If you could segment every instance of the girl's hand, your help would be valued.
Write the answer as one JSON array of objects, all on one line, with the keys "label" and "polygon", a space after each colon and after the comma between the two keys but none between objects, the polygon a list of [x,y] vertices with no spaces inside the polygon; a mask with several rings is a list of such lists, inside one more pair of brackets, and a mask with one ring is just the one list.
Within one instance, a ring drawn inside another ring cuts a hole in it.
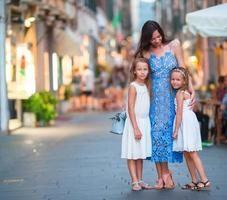
[{"label": "girl's hand", "polygon": [[137,129],[134,131],[135,139],[137,140],[141,140],[142,136],[142,135],[139,129]]},{"label": "girl's hand", "polygon": [[172,136],[175,140],[177,137],[177,132],[175,130]]}]

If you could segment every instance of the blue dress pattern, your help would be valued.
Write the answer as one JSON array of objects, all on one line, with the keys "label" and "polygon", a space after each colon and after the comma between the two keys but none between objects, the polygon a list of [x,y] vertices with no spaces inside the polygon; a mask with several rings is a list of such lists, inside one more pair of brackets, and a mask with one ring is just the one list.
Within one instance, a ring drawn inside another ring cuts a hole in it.
[{"label": "blue dress pattern", "polygon": [[175,115],[174,99],[176,92],[171,89],[170,80],[170,73],[173,68],[178,66],[177,61],[175,57],[171,51],[166,51],[164,55],[160,57],[155,56],[153,53],[149,59],[149,61],[152,71],[151,81],[152,83],[152,92],[150,110],[151,131],[152,147],[152,153],[151,160],[155,162],[168,162],[172,163],[179,162],[179,163],[183,161],[183,154],[180,152],[172,152],[173,140],[172,136],[173,128],[173,123]]}]

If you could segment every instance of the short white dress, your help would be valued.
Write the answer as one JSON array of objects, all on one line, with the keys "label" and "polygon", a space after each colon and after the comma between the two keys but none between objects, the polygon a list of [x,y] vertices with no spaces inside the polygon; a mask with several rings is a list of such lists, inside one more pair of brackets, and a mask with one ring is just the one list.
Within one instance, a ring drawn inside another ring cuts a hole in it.
[{"label": "short white dress", "polygon": [[[173,151],[181,152],[184,151],[190,152],[202,150],[202,144],[201,139],[200,126],[196,116],[194,112],[190,109],[189,105],[190,103],[190,99],[186,99],[188,100],[184,100],[183,105],[183,111],[182,120],[178,133],[177,140],[176,138],[173,142]],[[176,98],[175,100],[175,107],[177,107]],[[174,129],[175,127],[175,122],[176,118],[175,116],[174,123]]]},{"label": "short white dress", "polygon": [[122,143],[121,158],[137,160],[138,159],[145,159],[149,157],[151,157],[151,130],[149,114],[150,106],[150,99],[148,91],[146,85],[140,85],[135,82],[131,82],[133,83],[129,84],[134,86],[136,90],[136,94],[135,107],[134,109],[137,123],[142,135],[142,136],[141,140],[136,140],[134,135],[134,131],[131,123],[127,109],[126,110],[127,117],[125,123],[125,125],[122,138]]}]

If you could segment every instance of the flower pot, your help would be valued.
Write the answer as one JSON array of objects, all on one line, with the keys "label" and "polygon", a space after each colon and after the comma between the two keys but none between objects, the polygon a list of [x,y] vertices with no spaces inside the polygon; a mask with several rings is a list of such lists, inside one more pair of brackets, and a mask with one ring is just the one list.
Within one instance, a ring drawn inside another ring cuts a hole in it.
[{"label": "flower pot", "polygon": [[24,112],[23,115],[23,126],[28,127],[35,127],[36,125],[36,115],[34,113],[30,112]]},{"label": "flower pot", "polygon": [[68,101],[61,101],[60,103],[59,101],[60,114],[63,114],[68,112],[70,108],[70,102]]}]

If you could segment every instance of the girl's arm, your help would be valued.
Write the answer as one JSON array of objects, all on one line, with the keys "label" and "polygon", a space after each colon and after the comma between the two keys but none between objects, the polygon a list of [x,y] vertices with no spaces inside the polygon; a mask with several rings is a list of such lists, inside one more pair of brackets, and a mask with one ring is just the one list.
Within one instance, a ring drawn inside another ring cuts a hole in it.
[{"label": "girl's arm", "polygon": [[140,140],[142,136],[142,135],[138,127],[138,125],[136,119],[135,112],[134,112],[136,96],[136,90],[134,86],[130,85],[129,89],[128,100],[128,109],[129,117],[133,127],[134,131],[135,139],[136,139]]},{"label": "girl's arm", "polygon": [[173,134],[173,138],[177,139],[175,138],[177,138],[178,131],[180,127],[182,120],[183,110],[183,106],[184,96],[183,92],[179,91],[178,91],[176,96],[177,106],[176,114],[175,127]]},{"label": "girl's arm", "polygon": [[[185,64],[183,55],[183,51],[180,44],[180,41],[176,39],[177,40],[174,40],[172,45],[173,47],[174,53],[178,63],[178,66],[183,67],[185,68]],[[194,105],[195,101],[195,91],[193,87],[192,80],[191,76],[189,76],[189,91],[191,94],[191,104],[190,104],[191,106]]]}]

